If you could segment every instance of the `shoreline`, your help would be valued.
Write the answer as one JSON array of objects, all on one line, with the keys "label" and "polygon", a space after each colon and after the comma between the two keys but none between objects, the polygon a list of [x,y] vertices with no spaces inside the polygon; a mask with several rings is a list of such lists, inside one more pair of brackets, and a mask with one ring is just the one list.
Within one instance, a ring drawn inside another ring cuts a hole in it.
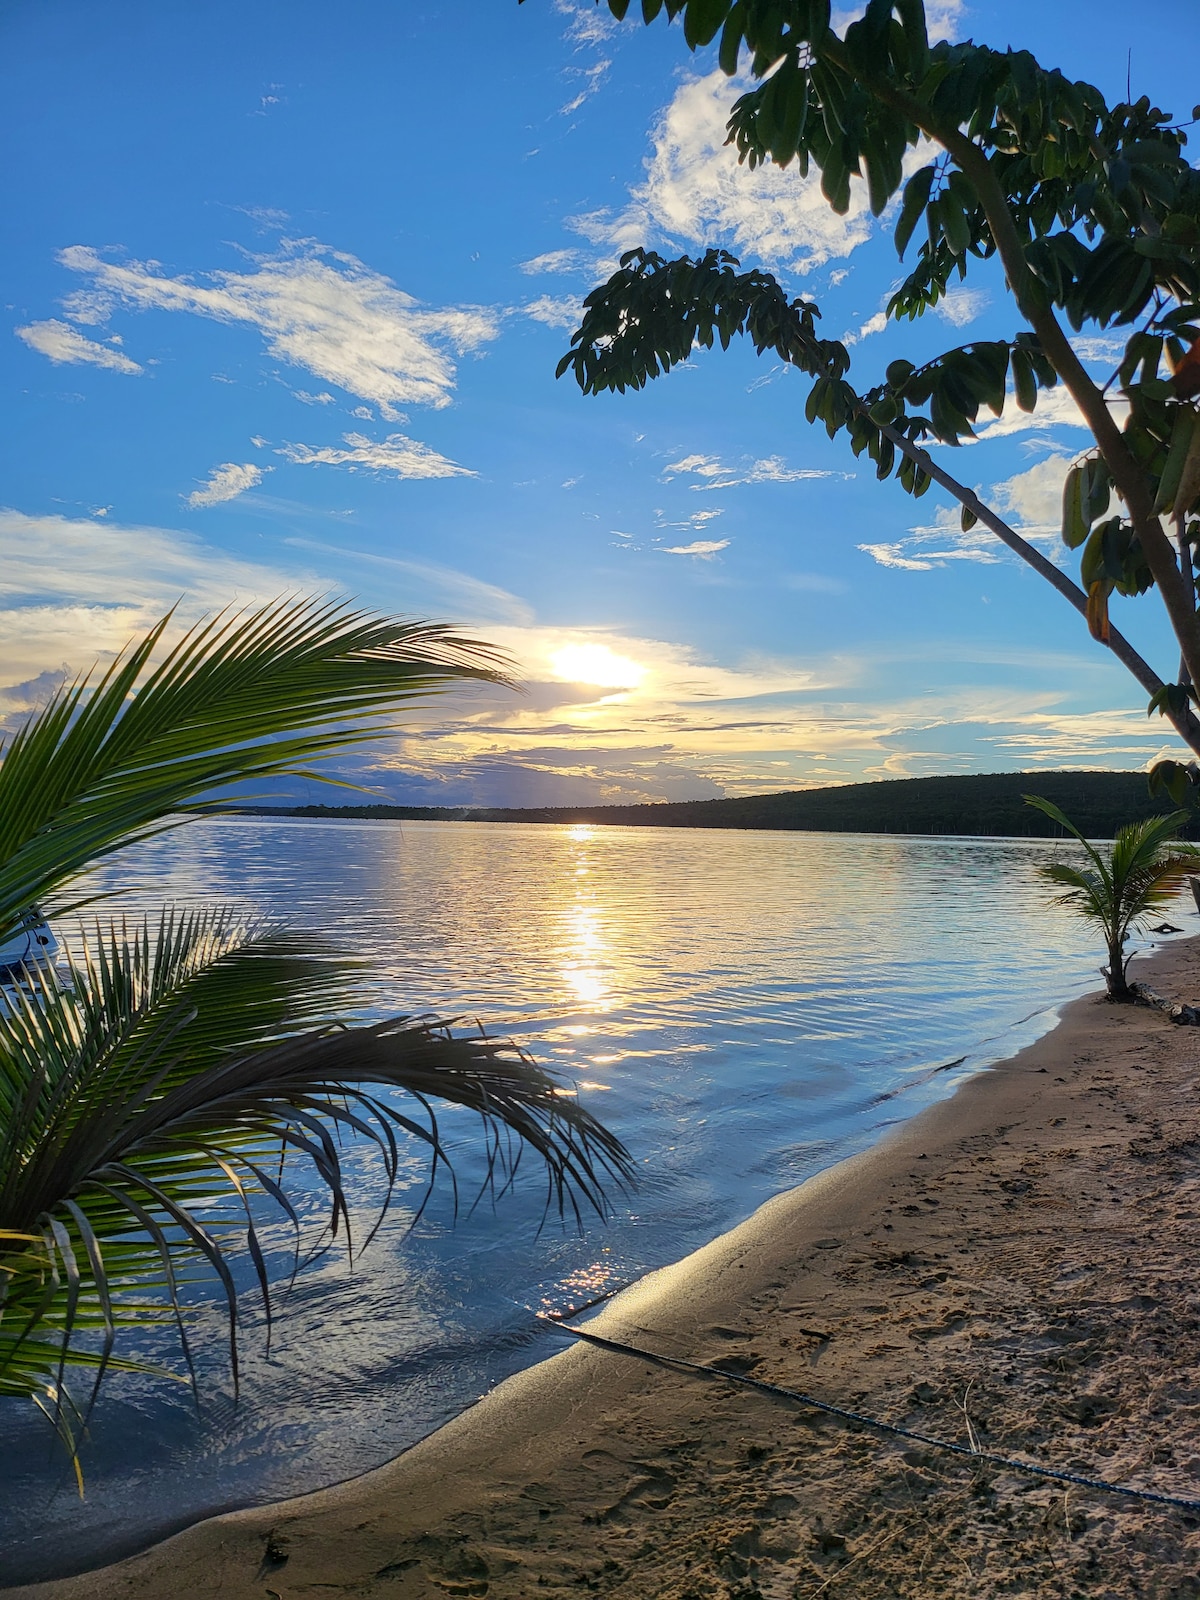
[{"label": "shoreline", "polygon": [[[599,1334],[790,1386],[959,1443],[973,1430],[984,1447],[1179,1495],[1200,1496],[1200,1274],[1194,1270],[1194,1206],[1200,1198],[1200,1033],[1143,1008],[1110,1007],[1094,994],[1063,1007],[1060,1024],[1017,1055],[986,1069],[861,1152],[768,1202],[737,1228],[627,1289],[585,1325]],[[579,1594],[581,1587],[617,1596],[716,1597],[873,1596],[1017,1593],[1200,1596],[1200,1518],[1053,1486],[885,1442],[789,1404],[578,1343],[514,1377],[394,1461],[330,1489],[201,1521],[141,1554],[86,1574],[2,1591],[18,1600],[162,1600],[168,1596],[301,1597]],[[1180,999],[1200,999],[1200,939],[1162,946],[1137,969]]]}]

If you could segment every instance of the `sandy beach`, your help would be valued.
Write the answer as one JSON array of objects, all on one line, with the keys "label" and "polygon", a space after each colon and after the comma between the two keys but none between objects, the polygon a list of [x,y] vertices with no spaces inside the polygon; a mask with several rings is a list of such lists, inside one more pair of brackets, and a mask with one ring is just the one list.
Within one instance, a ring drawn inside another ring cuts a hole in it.
[{"label": "sandy beach", "polygon": [[[863,1154],[771,1202],[738,1229],[628,1291],[588,1325],[609,1337],[778,1383],[941,1438],[1171,1494],[1200,1499],[1200,1274],[1196,1254],[1200,1191],[1200,1031],[1092,996],[1068,1006],[1058,1027],[1026,1052],[982,1074]],[[265,1599],[572,1596],[589,1591],[631,1600],[866,1600],[960,1596],[1200,1597],[1200,1515],[1045,1482],[884,1438],[786,1401],[565,1340],[564,1353],[516,1377],[395,1462],[333,1490],[206,1521],[134,1558],[76,1578],[6,1591],[25,1600]],[[1200,940],[1168,946],[1134,969],[1174,999],[1200,1001]]]}]

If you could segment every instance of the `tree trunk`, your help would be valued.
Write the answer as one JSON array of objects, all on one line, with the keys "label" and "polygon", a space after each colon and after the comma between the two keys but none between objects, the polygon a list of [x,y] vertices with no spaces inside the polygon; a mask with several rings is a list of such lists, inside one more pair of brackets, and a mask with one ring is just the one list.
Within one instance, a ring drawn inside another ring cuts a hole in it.
[{"label": "tree trunk", "polygon": [[1126,1002],[1135,1000],[1136,996],[1129,986],[1126,979],[1126,962],[1123,940],[1117,941],[1110,940],[1108,944],[1108,966],[1105,970],[1108,998],[1113,1001]]}]

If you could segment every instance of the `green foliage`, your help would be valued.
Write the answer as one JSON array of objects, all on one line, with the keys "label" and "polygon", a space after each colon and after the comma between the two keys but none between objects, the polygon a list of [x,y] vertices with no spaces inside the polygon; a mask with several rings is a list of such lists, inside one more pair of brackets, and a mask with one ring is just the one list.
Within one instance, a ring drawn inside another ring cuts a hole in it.
[{"label": "green foliage", "polygon": [[[62,979],[36,963],[0,994],[0,1396],[34,1399],[74,1453],[89,1402],[73,1400],[66,1378],[76,1368],[92,1376],[92,1397],[107,1370],[135,1365],[116,1348],[122,1330],[172,1321],[191,1368],[180,1282],[201,1267],[217,1280],[227,1305],[231,1364],[237,1379],[239,1306],[228,1254],[248,1250],[271,1325],[270,1277],[259,1229],[264,1207],[296,1222],[284,1172],[306,1164],[330,1197],[328,1237],[351,1241],[351,1213],[340,1148],[347,1136],[372,1141],[384,1157],[384,1210],[399,1170],[400,1139],[417,1140],[429,1154],[429,1183],[449,1164],[435,1105],[447,1101],[477,1113],[487,1145],[486,1187],[502,1192],[526,1147],[544,1164],[548,1206],[578,1216],[580,1205],[604,1211],[606,1183],[632,1175],[624,1147],[514,1045],[453,1032],[449,1021],[405,1016],[367,1026],[348,1019],[353,969],[279,929],[242,927],[226,912],[189,912],[149,925],[95,927]],[[81,898],[76,879],[91,862],[181,820],[176,808],[213,809],[215,786],[286,771],[382,728],[398,703],[459,678],[499,677],[493,653],[430,624],[402,623],[300,599],[202,623],[153,665],[162,623],[93,685],[84,677],[62,692],[14,738],[0,766],[0,926],[13,927],[36,897]],[[243,1227],[231,1227],[230,1202],[242,1209]]]},{"label": "green foliage", "polygon": [[[873,0],[840,36],[831,28],[829,0],[652,0],[641,7],[642,20],[679,20],[688,49],[720,37],[720,65],[729,74],[747,66],[754,84],[733,106],[727,130],[740,162],[816,168],[831,207],[847,210],[852,177],[862,178],[877,216],[897,197],[895,240],[902,258],[919,239],[913,262],[886,309],[891,319],[919,319],[979,262],[999,257],[1021,325],[1008,340],[974,341],[916,364],[893,361],[882,381],[855,388],[845,345],[817,336],[818,307],[787,295],[768,272],[737,272],[738,262],[722,250],[669,262],[642,249],[628,252],[610,281],[587,297],[584,318],[558,371],[571,371],[585,393],[638,387],[701,347],[744,334],[812,378],[804,413],[914,495],[929,488],[920,441],[960,444],[971,438],[982,409],[998,415],[1010,390],[1019,408],[1035,413],[1041,393],[1063,382],[1096,440],[1069,476],[1064,501],[1063,539],[1082,553],[1080,606],[1094,637],[1118,649],[1108,618],[1109,597],[1159,589],[1191,679],[1200,681],[1200,638],[1191,550],[1200,537],[1200,435],[1194,401],[1200,390],[1200,173],[1186,161],[1186,132],[1146,98],[1109,107],[1097,88],[1041,66],[1029,52],[999,52],[973,42],[929,44],[921,0]],[[1124,355],[1104,390],[1088,376],[1066,331],[1129,329]],[[1200,754],[1200,723],[1168,693],[1157,703]],[[1108,391],[1115,383],[1130,410],[1122,429],[1109,411]],[[905,153],[928,148],[933,157],[905,179]],[[981,515],[969,492],[957,484],[967,528]],[[1121,656],[1143,683],[1160,680],[1126,649]],[[1174,543],[1159,521],[1169,513],[1179,525]],[[628,0],[608,0],[614,16],[627,16]],[[1005,539],[1034,565],[1033,553]]]},{"label": "green foliage", "polygon": [[1178,843],[1178,833],[1190,815],[1183,810],[1121,826],[1108,853],[1101,853],[1059,807],[1043,797],[1026,795],[1026,803],[1039,810],[1079,841],[1089,861],[1087,868],[1059,862],[1040,869],[1043,878],[1064,891],[1055,896],[1055,903],[1069,907],[1101,929],[1109,953],[1109,965],[1105,972],[1110,998],[1123,999],[1131,996],[1127,981],[1128,958],[1124,952],[1130,933],[1143,928],[1150,913],[1168,904],[1184,877],[1200,868],[1200,849]]}]

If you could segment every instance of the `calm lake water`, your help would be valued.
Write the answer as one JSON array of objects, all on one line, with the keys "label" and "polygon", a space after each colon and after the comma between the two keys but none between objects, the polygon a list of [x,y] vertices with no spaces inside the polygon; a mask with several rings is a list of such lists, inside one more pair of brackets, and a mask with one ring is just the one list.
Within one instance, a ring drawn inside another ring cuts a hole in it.
[{"label": "calm lake water", "polygon": [[[154,842],[107,875],[139,886],[124,908],[215,898],[290,919],[365,957],[364,1006],[379,1014],[421,1011],[480,1019],[577,1081],[587,1104],[626,1140],[643,1175],[640,1189],[582,1235],[541,1222],[543,1192],[532,1170],[512,1194],[453,1223],[447,1189],[409,1232],[425,1169],[414,1151],[385,1229],[352,1269],[337,1251],[306,1271],[278,1301],[275,1339],[268,1359],[249,1296],[241,1398],[235,1401],[224,1360],[222,1319],[200,1308],[201,1410],[184,1385],[115,1376],[96,1409],[84,1458],[88,1495],[82,1505],[44,1424],[13,1405],[4,1407],[0,1519],[6,1583],[82,1568],[133,1549],[212,1511],[305,1491],[366,1470],[407,1448],[511,1373],[562,1347],[529,1310],[543,1303],[565,1306],[679,1257],[742,1220],[767,1198],[870,1142],[986,1064],[1012,1053],[1049,1028],[1062,1002],[1098,985],[1099,950],[1079,923],[1049,905],[1034,869],[1062,848],[1038,841],[554,826],[211,819]],[[482,1170],[473,1120],[448,1116],[463,1194]],[[378,1193],[378,1159],[365,1151],[352,1156],[365,1197]],[[325,1212],[315,1191],[301,1206],[315,1236]],[[177,1366],[177,1352],[167,1339],[144,1349]],[[281,1264],[289,1234],[274,1234]]]}]

